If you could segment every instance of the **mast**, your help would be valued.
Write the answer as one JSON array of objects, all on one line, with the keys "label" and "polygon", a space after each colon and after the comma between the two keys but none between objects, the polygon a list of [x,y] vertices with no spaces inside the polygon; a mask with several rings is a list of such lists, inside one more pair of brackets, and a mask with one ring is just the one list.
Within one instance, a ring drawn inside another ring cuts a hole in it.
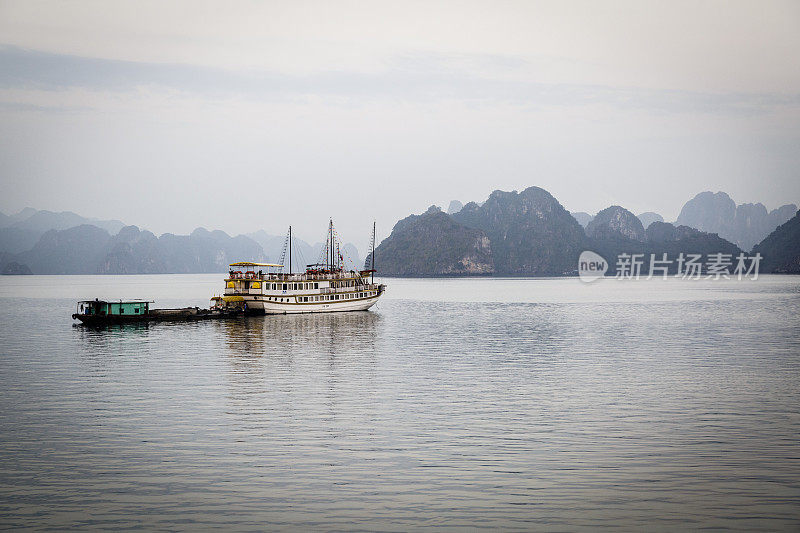
[{"label": "mast", "polygon": [[335,267],[334,250],[334,244],[335,242],[333,230],[332,217],[330,220],[330,225],[329,229],[330,233],[330,251],[329,249],[330,257],[330,270],[333,271]]},{"label": "mast", "polygon": [[376,227],[376,223],[374,220],[373,223],[372,248],[371,257],[371,283],[374,283],[375,259],[375,249]]},{"label": "mast", "polygon": [[289,273],[291,276],[292,272],[292,228],[290,224],[289,229]]}]

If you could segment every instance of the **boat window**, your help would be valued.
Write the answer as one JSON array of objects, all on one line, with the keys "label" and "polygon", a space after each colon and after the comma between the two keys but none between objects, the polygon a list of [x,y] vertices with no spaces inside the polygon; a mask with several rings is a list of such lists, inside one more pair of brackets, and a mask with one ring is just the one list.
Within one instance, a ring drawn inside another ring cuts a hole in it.
[{"label": "boat window", "polygon": [[314,284],[314,289],[318,289],[318,283],[314,283],[313,286]]}]

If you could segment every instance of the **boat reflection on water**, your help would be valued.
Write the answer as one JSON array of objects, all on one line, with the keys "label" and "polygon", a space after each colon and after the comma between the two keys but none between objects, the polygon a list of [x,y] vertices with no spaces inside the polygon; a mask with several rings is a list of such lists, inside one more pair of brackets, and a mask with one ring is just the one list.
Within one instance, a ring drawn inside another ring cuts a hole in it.
[{"label": "boat reflection on water", "polygon": [[[268,316],[218,322],[214,324],[224,338],[226,366],[228,413],[244,426],[264,428],[265,433],[288,423],[283,429],[284,435],[291,435],[290,421],[296,412],[316,412],[320,418],[320,430],[330,429],[324,420],[336,418],[343,405],[351,401],[372,403],[379,400],[369,399],[375,378],[379,336],[383,317],[374,311]],[[276,418],[268,413],[276,409],[282,413]],[[353,386],[361,392],[352,394]]]},{"label": "boat reflection on water", "polygon": [[99,326],[87,327],[81,324],[72,324],[75,337],[81,345],[91,346],[92,350],[85,352],[87,357],[97,358],[106,355],[118,355],[141,354],[146,341],[150,334],[150,325],[146,322],[139,323],[107,324]]},{"label": "boat reflection on water", "polygon": [[216,322],[214,326],[223,333],[227,346],[237,353],[250,357],[269,357],[329,355],[338,355],[350,352],[364,353],[373,350],[381,315],[368,311],[358,312],[291,315],[275,315],[267,317],[250,317],[243,319]]}]

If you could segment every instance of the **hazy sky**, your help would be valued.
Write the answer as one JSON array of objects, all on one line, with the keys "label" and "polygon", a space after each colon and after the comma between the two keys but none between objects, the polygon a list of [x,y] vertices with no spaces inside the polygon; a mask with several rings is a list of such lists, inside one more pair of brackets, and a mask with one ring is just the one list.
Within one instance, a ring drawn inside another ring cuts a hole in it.
[{"label": "hazy sky", "polygon": [[445,209],[451,199],[483,201],[493,189],[520,190],[534,184],[549,190],[568,210],[594,212],[617,203],[637,213],[653,210],[673,221],[684,202],[702,190],[725,190],[738,202],[762,202],[770,209],[789,202],[800,203],[800,2],[252,2],[0,2],[0,210],[11,213],[26,206],[122,220],[155,231],[185,233],[200,225],[237,234],[261,228],[280,235],[291,222],[306,240],[321,240],[331,215],[344,238],[365,247],[373,218],[384,238],[398,219],[436,203]]}]

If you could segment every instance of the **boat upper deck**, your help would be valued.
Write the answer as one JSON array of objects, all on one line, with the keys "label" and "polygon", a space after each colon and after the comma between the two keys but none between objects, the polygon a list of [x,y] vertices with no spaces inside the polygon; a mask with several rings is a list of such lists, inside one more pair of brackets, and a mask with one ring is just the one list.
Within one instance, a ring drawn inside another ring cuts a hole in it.
[{"label": "boat upper deck", "polygon": [[[273,281],[288,282],[323,281],[360,280],[372,273],[372,270],[365,270],[361,271],[324,268],[315,268],[323,265],[309,265],[305,273],[265,272],[263,268],[283,268],[283,265],[279,265],[267,263],[259,263],[242,262],[231,264],[228,277],[225,281],[242,280]],[[255,267],[262,267],[256,272]],[[241,270],[234,269],[239,267]]]}]

